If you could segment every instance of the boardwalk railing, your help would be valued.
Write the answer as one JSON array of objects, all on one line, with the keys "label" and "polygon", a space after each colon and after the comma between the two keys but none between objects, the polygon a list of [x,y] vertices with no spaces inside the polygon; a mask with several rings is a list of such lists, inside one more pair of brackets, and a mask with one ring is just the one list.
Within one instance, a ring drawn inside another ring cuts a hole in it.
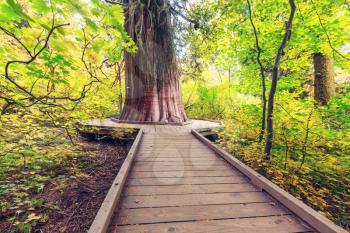
[{"label": "boardwalk railing", "polygon": [[259,188],[267,193],[282,204],[312,227],[318,231],[322,233],[347,233],[347,231],[334,223],[288,193],[270,181],[247,166],[236,158],[219,147],[212,143],[198,132],[195,130],[190,131],[195,137],[201,141],[210,148],[232,165],[249,178],[253,184]]},{"label": "boardwalk railing", "polygon": [[137,151],[141,142],[142,137],[143,133],[142,129],[140,129],[124,161],[122,166],[119,171],[108,192],[106,197],[101,206],[88,232],[89,233],[105,233],[107,230],[111,219],[115,210],[118,206],[121,194],[124,186],[133,161],[137,153]]}]

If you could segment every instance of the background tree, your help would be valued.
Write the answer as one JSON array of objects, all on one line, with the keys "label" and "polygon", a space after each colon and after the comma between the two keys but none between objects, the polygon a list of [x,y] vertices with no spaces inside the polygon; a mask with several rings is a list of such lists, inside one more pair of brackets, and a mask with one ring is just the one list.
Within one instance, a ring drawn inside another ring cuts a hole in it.
[{"label": "background tree", "polygon": [[334,69],[333,64],[333,59],[330,57],[321,53],[315,53],[313,57],[314,63],[314,97],[317,102],[322,105],[326,105],[332,96],[333,97],[335,94],[335,83],[333,69]]},{"label": "background tree", "polygon": [[292,28],[296,7],[294,0],[289,0],[290,8],[290,15],[286,24],[286,31],[277,52],[275,59],[274,65],[272,71],[272,82],[271,86],[268,100],[267,119],[267,133],[265,146],[264,151],[264,158],[269,161],[273,142],[273,136],[274,132],[273,129],[274,125],[273,121],[274,117],[274,104],[275,106],[274,100],[276,92],[278,79],[279,75],[279,68],[280,64],[283,54],[288,42],[291,38],[292,34]]},{"label": "background tree", "polygon": [[[261,131],[261,117],[263,113],[261,102],[262,87],[261,82],[261,68],[257,60],[256,40],[250,19],[248,1],[218,1],[214,3],[202,0],[193,6],[205,20],[197,31],[189,29],[183,38],[188,44],[185,67],[189,67],[190,61],[197,61],[201,69],[195,80],[185,72],[183,94],[186,101],[191,92],[190,101],[186,110],[189,117],[198,116],[225,120],[225,127],[220,134],[220,143],[227,150],[311,206],[348,228],[348,212],[343,207],[341,199],[349,200],[344,183],[348,184],[350,167],[348,162],[349,154],[347,147],[350,141],[348,134],[350,121],[349,91],[349,40],[348,36],[350,13],[348,5],[343,1],[295,1],[296,9],[291,40],[285,49],[281,60],[275,98],[274,121],[274,140],[269,164],[264,166],[264,150],[263,143],[258,143],[257,139]],[[260,59],[266,75],[266,88],[268,92],[271,88],[272,70],[277,48],[279,47],[289,13],[288,1],[283,0],[251,1],[251,11],[261,50]],[[313,57],[317,52],[332,58],[335,82],[337,87],[335,94],[326,105],[319,106],[313,97],[314,69]],[[227,106],[219,115],[211,108],[205,106]],[[197,90],[190,92],[195,82]]]}]

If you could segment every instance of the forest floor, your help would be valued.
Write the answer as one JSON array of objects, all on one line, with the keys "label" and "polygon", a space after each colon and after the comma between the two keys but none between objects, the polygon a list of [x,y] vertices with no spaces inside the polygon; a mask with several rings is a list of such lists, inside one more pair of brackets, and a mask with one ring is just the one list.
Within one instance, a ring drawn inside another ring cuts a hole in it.
[{"label": "forest floor", "polygon": [[[259,142],[252,136],[248,137],[234,128],[226,121],[226,128],[222,131],[218,132],[220,138],[215,142],[225,150],[240,160],[245,164],[267,178],[275,184],[323,215],[349,231],[350,233],[350,180],[348,166],[346,162],[337,162],[348,155],[348,151],[338,151],[345,156],[338,156],[333,152],[334,146],[326,149],[308,143],[308,156],[303,164],[300,158],[302,157],[297,150],[290,151],[286,157],[286,154],[283,142],[276,140],[274,153],[270,161],[265,161],[262,153],[264,144]],[[328,153],[324,151],[331,151]],[[253,133],[252,135],[258,135]]]},{"label": "forest floor", "polygon": [[[42,191],[38,193],[34,191],[29,196],[36,201],[27,211],[9,210],[0,214],[0,232],[6,233],[11,232],[70,232],[78,233],[87,231],[107,193],[123,162],[129,149],[130,143],[119,143],[108,141],[89,141],[83,140],[80,144],[85,156],[80,157],[74,165],[79,168],[79,174],[71,174],[63,168],[59,167],[55,170],[56,177],[47,181]],[[4,201],[7,196],[1,196],[0,201]],[[59,179],[64,176],[70,176],[66,179]],[[21,222],[22,214],[26,220]]]}]

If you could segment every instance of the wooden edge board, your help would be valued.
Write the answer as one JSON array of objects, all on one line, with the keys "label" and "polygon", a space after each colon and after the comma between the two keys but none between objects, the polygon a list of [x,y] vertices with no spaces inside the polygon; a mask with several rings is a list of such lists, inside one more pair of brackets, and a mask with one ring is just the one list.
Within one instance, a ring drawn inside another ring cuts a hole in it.
[{"label": "wooden edge board", "polygon": [[191,118],[191,120],[196,120],[207,121],[216,123],[220,123],[222,126],[224,124],[223,120],[216,120],[204,118],[200,118],[194,117],[195,118]]},{"label": "wooden edge board", "polygon": [[202,133],[210,132],[215,133],[215,130],[218,130],[222,128],[222,125],[221,125],[217,127],[211,127],[203,128],[193,129],[191,130],[196,130],[197,132]]},{"label": "wooden edge board", "polygon": [[334,223],[330,220],[323,216],[313,209],[294,197],[290,194],[279,187],[255,171],[221,148],[215,145],[195,130],[191,130],[191,133],[197,138],[210,148],[245,175],[249,178],[254,185],[268,193],[271,196],[278,201],[296,215],[316,230],[322,233],[347,233],[347,231]]},{"label": "wooden edge board", "polygon": [[88,231],[88,233],[105,233],[108,229],[110,222],[115,210],[118,206],[122,191],[128,176],[131,167],[142,139],[143,131],[140,129],[131,148],[130,149],[123,163],[104,200],[93,222]]},{"label": "wooden edge board", "polygon": [[168,125],[179,126],[183,126],[189,124],[193,123],[192,122],[191,120],[188,120],[184,122],[163,122],[145,121],[134,121],[124,120],[120,120],[117,118],[111,117],[110,120],[117,123],[134,124],[138,124],[155,125]]}]

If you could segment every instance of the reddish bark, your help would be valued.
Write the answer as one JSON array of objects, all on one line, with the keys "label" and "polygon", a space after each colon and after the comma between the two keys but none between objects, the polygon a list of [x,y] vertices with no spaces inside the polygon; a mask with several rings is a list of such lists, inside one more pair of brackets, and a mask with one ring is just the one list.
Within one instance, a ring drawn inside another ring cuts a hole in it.
[{"label": "reddish bark", "polygon": [[125,53],[125,69],[126,93],[124,107],[119,120],[132,121],[165,122],[174,122],[181,123],[187,120],[182,101],[179,83],[179,75],[176,58],[171,36],[172,32],[170,22],[169,8],[167,0],[142,0],[141,2],[134,0],[130,0],[128,8],[125,13],[126,17],[125,29],[129,35],[135,42],[138,48],[135,54]]}]

